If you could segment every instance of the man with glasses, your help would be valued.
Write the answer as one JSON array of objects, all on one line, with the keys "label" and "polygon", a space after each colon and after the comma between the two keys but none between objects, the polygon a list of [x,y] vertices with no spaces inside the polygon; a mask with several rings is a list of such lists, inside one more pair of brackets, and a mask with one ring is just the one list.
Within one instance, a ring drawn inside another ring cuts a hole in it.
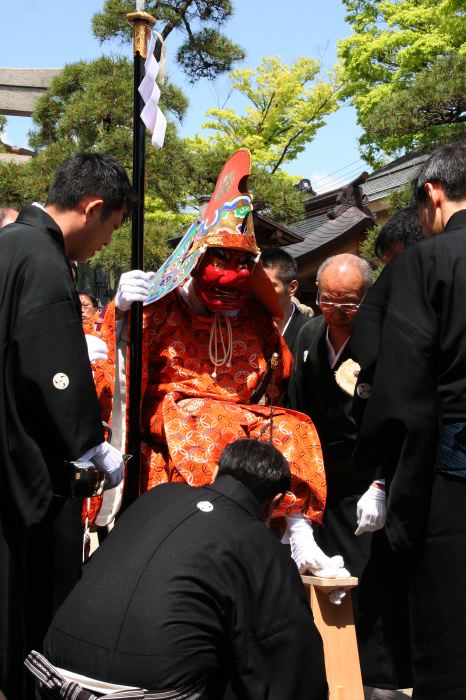
[{"label": "man with glasses", "polygon": [[[365,260],[352,254],[340,254],[324,260],[317,273],[317,305],[322,313],[303,326],[297,338],[294,365],[288,391],[289,406],[309,415],[316,426],[322,446],[327,483],[327,503],[322,524],[314,530],[315,541],[328,556],[341,554],[351,575],[361,578],[371,551],[371,533],[355,536],[361,523],[378,517],[385,497],[382,484],[374,482],[368,490],[369,482],[356,473],[352,465],[352,455],[357,435],[357,427],[350,414],[353,396],[340,387],[334,374],[345,363],[355,358],[351,348],[351,335],[356,314],[372,282],[372,269]],[[367,661],[360,650],[363,681],[372,686],[376,685],[377,664]],[[361,588],[352,590],[353,609],[357,631],[359,631]],[[354,372],[358,367],[354,362]]]},{"label": "man with glasses", "polygon": [[357,501],[367,488],[367,484],[356,477],[351,466],[351,457],[356,438],[356,425],[349,415],[352,399],[336,382],[335,373],[343,363],[352,358],[351,349],[349,343],[354,319],[359,306],[372,282],[372,271],[368,263],[363,259],[351,254],[341,254],[329,258],[322,263],[317,274],[317,304],[322,313],[305,324],[298,335],[293,370],[289,385],[288,394],[290,406],[310,416],[316,426],[322,445],[328,492],[327,503],[322,526],[315,529],[315,538],[324,551],[330,555],[342,554],[347,567],[352,575],[359,576],[369,554],[370,537],[355,538],[354,533],[357,526],[355,517]]}]

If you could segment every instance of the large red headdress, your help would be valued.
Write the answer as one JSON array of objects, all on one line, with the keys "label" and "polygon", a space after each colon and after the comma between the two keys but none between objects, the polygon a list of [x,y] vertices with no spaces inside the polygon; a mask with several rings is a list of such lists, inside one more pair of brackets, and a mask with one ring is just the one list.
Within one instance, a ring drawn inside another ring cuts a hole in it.
[{"label": "large red headdress", "polygon": [[259,260],[260,251],[257,245],[254,233],[252,209],[252,198],[247,189],[247,180],[250,173],[251,162],[250,153],[245,149],[240,149],[231,156],[224,166],[218,178],[216,186],[208,206],[200,219],[196,220],[187,232],[175,250],[159,270],[151,284],[147,304],[152,303],[180,285],[192,271],[208,248],[226,248],[240,250],[254,254],[258,260],[251,273],[248,285],[249,292],[257,298],[271,313],[274,317],[281,317],[281,312],[276,293]]}]

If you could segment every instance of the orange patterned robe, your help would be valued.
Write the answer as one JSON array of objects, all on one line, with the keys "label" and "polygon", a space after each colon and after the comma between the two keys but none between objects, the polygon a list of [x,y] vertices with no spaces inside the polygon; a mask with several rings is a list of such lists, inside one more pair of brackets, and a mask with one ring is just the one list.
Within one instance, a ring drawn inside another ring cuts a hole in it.
[{"label": "orange patterned robe", "polygon": [[113,394],[113,390],[115,378],[116,347],[115,336],[115,306],[113,301],[105,308],[83,323],[83,329],[85,334],[94,335],[100,337],[107,343],[108,351],[108,359],[105,361],[97,361],[90,364],[93,371],[95,386],[101,409],[102,415],[102,420],[111,425]]},{"label": "orange patterned robe", "polygon": [[[142,413],[141,420],[142,442],[142,492],[167,481],[184,481],[197,487],[210,483],[221,452],[225,446],[236,439],[246,437],[268,440],[270,433],[270,394],[276,403],[290,373],[292,356],[268,312],[252,298],[238,315],[230,318],[233,342],[231,367],[218,367],[216,379],[212,375],[214,368],[209,356],[209,341],[213,316],[201,316],[193,313],[175,290],[144,309],[142,368]],[[317,433],[311,421],[306,415],[273,405],[273,443],[287,457],[292,473],[292,490],[283,501],[277,515],[300,511],[316,522],[320,522],[325,504],[326,486],[322,454]],[[115,362],[114,305],[110,304],[98,334],[108,343],[109,361],[95,363],[94,377],[104,416],[111,420],[111,400]],[[249,403],[267,368],[267,362],[273,352],[278,352],[280,361],[266,392],[266,406]]]},{"label": "orange patterned robe", "polygon": [[[212,376],[214,368],[209,355],[209,341],[213,316],[200,316],[193,313],[175,290],[145,309],[143,338],[142,429],[142,491],[167,481],[184,481],[197,487],[210,483],[222,449],[235,439],[247,437],[269,440],[271,410],[269,405],[253,405],[248,403],[267,369],[267,361],[275,350],[281,358],[275,374],[275,387],[269,383],[267,404],[274,390],[274,402],[278,400],[280,390],[290,373],[292,358],[268,312],[253,299],[231,319],[233,346],[231,366],[218,368],[216,379]],[[299,510],[319,523],[325,503],[326,489],[322,454],[317,433],[310,419],[303,414],[273,406],[273,443],[287,457],[292,473],[292,493],[288,493],[277,515]]]},{"label": "orange patterned robe", "polygon": [[[91,363],[97,394],[101,410],[102,420],[111,426],[112,418],[113,393],[115,377],[116,343],[115,345],[115,312],[114,301],[104,309],[83,323],[84,334],[94,335],[100,337],[107,342],[108,350],[108,359],[104,361],[100,360]],[[93,525],[99,512],[102,500],[102,496],[84,499],[82,516],[84,523],[87,519],[88,525]]]}]

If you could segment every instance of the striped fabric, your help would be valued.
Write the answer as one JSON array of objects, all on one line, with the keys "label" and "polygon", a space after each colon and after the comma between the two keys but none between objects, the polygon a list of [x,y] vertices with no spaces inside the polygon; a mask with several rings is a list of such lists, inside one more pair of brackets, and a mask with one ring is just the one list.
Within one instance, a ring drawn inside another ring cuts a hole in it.
[{"label": "striped fabric", "polygon": [[77,682],[66,680],[50,662],[41,654],[33,650],[28,656],[24,663],[26,667],[38,680],[44,698],[64,700],[199,700],[203,693],[204,687],[199,685],[195,687],[155,691],[149,691],[141,689],[130,689],[103,695],[86,689]]},{"label": "striped fabric", "polygon": [[466,478],[466,425],[463,421],[444,425],[440,428],[440,441],[437,467],[439,472],[465,480]]}]

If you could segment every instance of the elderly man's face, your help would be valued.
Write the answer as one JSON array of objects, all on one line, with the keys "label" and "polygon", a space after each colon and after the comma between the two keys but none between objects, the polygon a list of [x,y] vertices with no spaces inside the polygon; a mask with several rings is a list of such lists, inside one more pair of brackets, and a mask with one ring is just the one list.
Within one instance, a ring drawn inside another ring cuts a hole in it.
[{"label": "elderly man's face", "polygon": [[331,328],[347,329],[349,334],[352,327],[355,315],[365,293],[365,286],[363,277],[357,268],[346,263],[336,263],[328,266],[321,274],[318,289],[318,296],[319,306],[327,324]]}]

